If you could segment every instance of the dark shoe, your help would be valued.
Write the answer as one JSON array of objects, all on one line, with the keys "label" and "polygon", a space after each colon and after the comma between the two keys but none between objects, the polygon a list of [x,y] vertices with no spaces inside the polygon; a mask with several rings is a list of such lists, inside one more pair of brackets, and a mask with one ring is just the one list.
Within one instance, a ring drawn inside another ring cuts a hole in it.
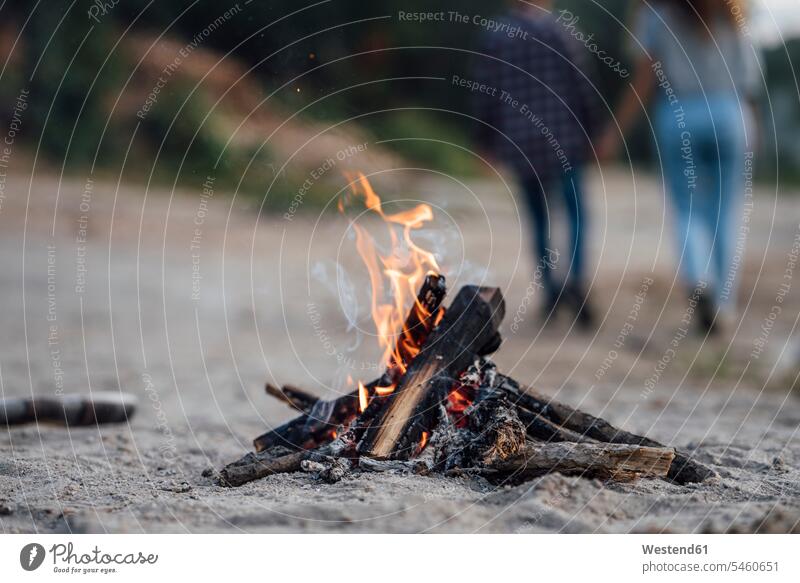
[{"label": "dark shoe", "polygon": [[696,300],[695,315],[697,324],[698,332],[703,335],[713,336],[717,333],[716,318],[716,308],[712,300],[713,294],[707,289],[694,292],[693,296]]},{"label": "dark shoe", "polygon": [[582,287],[574,285],[565,290],[566,299],[571,309],[574,311],[578,327],[584,331],[594,328],[595,324],[595,319],[594,310],[590,302],[587,294]]},{"label": "dark shoe", "polygon": [[556,319],[561,305],[560,297],[558,292],[546,292],[543,298],[543,301],[539,309],[539,315],[540,321],[544,324],[552,322]]}]

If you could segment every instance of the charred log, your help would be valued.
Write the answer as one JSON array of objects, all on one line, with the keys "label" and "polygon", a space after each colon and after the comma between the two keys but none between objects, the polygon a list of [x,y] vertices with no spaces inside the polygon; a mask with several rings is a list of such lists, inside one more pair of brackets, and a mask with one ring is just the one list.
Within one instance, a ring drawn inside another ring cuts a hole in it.
[{"label": "charred log", "polygon": [[359,452],[378,458],[406,458],[412,454],[423,433],[432,431],[439,417],[440,405],[447,397],[456,379],[479,356],[485,354],[486,347],[495,348],[499,326],[504,314],[504,301],[499,289],[464,286],[446,313],[441,323],[430,335],[422,351],[413,361],[395,391],[386,398],[386,403],[359,445]]}]

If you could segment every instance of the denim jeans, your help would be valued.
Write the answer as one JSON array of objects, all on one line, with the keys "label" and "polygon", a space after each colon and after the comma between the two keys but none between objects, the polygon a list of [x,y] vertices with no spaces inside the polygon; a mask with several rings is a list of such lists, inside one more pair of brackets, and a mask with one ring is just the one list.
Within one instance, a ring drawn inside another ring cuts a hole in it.
[{"label": "denim jeans", "polygon": [[[573,169],[554,181],[543,183],[536,177],[527,178],[523,184],[526,203],[534,230],[533,238],[534,256],[536,263],[536,274],[546,294],[552,297],[558,295],[559,287],[554,278],[553,272],[557,263],[567,263],[565,281],[567,285],[582,286],[584,282],[585,256],[584,244],[587,219],[583,201],[582,172],[578,169]],[[551,204],[553,192],[564,203],[569,231],[569,253],[565,255],[559,251],[552,229],[551,214],[554,210]]]},{"label": "denim jeans", "polygon": [[734,268],[735,230],[742,208],[745,155],[745,119],[740,104],[734,96],[684,98],[677,104],[660,103],[657,107],[655,122],[659,151],[672,203],[680,272],[687,288],[707,287],[714,291],[712,298],[721,310],[728,311],[735,307],[737,274]]}]

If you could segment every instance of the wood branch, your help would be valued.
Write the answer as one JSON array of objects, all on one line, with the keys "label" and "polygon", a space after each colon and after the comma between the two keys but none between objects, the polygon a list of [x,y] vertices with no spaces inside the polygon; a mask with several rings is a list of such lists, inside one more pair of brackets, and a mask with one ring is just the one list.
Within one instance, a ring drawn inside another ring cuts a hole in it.
[{"label": "wood branch", "polygon": [[237,462],[228,465],[219,472],[219,485],[227,487],[237,487],[254,480],[274,474],[299,471],[304,460],[312,459],[317,450],[303,450],[276,458],[264,455],[255,456],[255,460],[247,458],[251,461],[245,463]]},{"label": "wood branch", "polygon": [[[332,439],[332,433],[336,428],[352,419],[358,412],[358,390],[333,400],[318,400],[302,415],[254,439],[254,446],[257,452],[264,451],[277,445],[307,449],[315,447]],[[407,316],[401,339],[421,346],[429,334],[446,294],[446,281],[444,276],[428,274],[419,291],[414,305]],[[365,385],[371,394],[376,386],[389,386],[396,375],[395,367],[389,366],[381,378]],[[396,351],[404,359],[412,358],[407,350],[408,343],[398,342]],[[295,389],[299,393],[309,396],[307,392]],[[267,393],[275,396],[267,385]],[[286,400],[282,393],[279,398]]]},{"label": "wood branch", "polygon": [[100,424],[125,422],[134,415],[138,399],[132,394],[113,391],[99,391],[88,394],[70,394],[62,396],[39,396],[32,398],[10,398],[0,399],[0,425],[7,426],[29,423],[40,423],[45,422],[70,426],[84,426]]},{"label": "wood branch", "polygon": [[303,413],[309,413],[313,407],[319,400],[319,398],[305,391],[290,385],[285,385],[280,388],[266,382],[265,389],[266,393],[284,402],[293,408]]},{"label": "wood branch", "polygon": [[625,481],[643,477],[666,477],[675,456],[674,450],[670,448],[646,447],[626,444],[554,443],[528,442],[521,452],[504,460],[496,457],[489,469],[523,479],[552,472]]},{"label": "wood branch", "polygon": [[[619,429],[604,420],[530,391],[522,391],[518,383],[509,377],[498,375],[501,379],[501,386],[509,395],[509,399],[523,409],[542,416],[567,429],[600,442],[634,445],[661,448],[666,447],[657,441]],[[676,451],[675,459],[670,468],[667,477],[674,482],[680,484],[700,482],[718,477],[717,472],[693,460],[687,453]]]},{"label": "wood branch", "polygon": [[237,487],[247,483],[270,475],[300,471],[304,461],[328,462],[335,458],[342,456],[355,446],[349,435],[344,435],[316,449],[301,450],[277,457],[272,456],[269,450],[258,453],[249,453],[238,460],[227,465],[219,472],[218,480],[220,485],[226,487]]},{"label": "wood branch", "polygon": [[504,314],[504,302],[500,289],[464,286],[447,311],[441,323],[430,335],[422,351],[413,361],[395,391],[386,398],[386,403],[359,445],[359,452],[380,459],[394,457],[402,459],[412,454],[424,431],[430,432],[439,416],[439,406],[446,398],[456,378],[481,355],[487,346],[497,348],[496,336]]}]

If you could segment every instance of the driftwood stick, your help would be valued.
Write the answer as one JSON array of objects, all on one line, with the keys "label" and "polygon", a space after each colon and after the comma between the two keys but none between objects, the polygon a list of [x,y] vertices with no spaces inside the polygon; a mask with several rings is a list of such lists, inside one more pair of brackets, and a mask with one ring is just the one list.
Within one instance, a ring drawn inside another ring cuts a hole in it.
[{"label": "driftwood stick", "polygon": [[249,453],[238,460],[224,467],[219,474],[219,485],[229,487],[236,487],[244,484],[270,475],[300,471],[304,461],[325,462],[330,462],[332,458],[343,456],[354,445],[350,435],[346,434],[316,449],[301,450],[277,457],[272,456],[268,451],[257,453]]},{"label": "driftwood stick", "polygon": [[219,482],[221,486],[232,487],[240,486],[248,482],[274,474],[299,471],[304,460],[312,459],[317,450],[303,450],[276,458],[272,458],[268,456],[256,456],[256,460],[248,463],[232,463],[221,470],[219,476]]},{"label": "driftwood stick", "polygon": [[[601,442],[663,448],[663,444],[649,438],[631,433],[615,427],[606,421],[530,391],[522,392],[518,383],[509,377],[498,376],[502,378],[501,387],[509,393],[509,399],[522,408],[545,417],[554,423],[579,434]],[[716,472],[693,460],[687,453],[676,451],[675,458],[666,477],[679,484],[700,482],[717,477]]]},{"label": "driftwood stick", "polygon": [[284,402],[293,408],[303,413],[309,413],[313,407],[319,400],[319,398],[305,391],[290,385],[285,385],[280,388],[266,382],[265,389],[266,393]]},{"label": "driftwood stick", "polygon": [[504,460],[497,457],[488,468],[520,478],[525,478],[552,472],[584,475],[606,479],[626,481],[642,476],[649,477],[666,477],[675,455],[674,449],[647,447],[624,444],[598,444],[561,442],[557,443],[546,443],[528,442],[520,453]]}]

